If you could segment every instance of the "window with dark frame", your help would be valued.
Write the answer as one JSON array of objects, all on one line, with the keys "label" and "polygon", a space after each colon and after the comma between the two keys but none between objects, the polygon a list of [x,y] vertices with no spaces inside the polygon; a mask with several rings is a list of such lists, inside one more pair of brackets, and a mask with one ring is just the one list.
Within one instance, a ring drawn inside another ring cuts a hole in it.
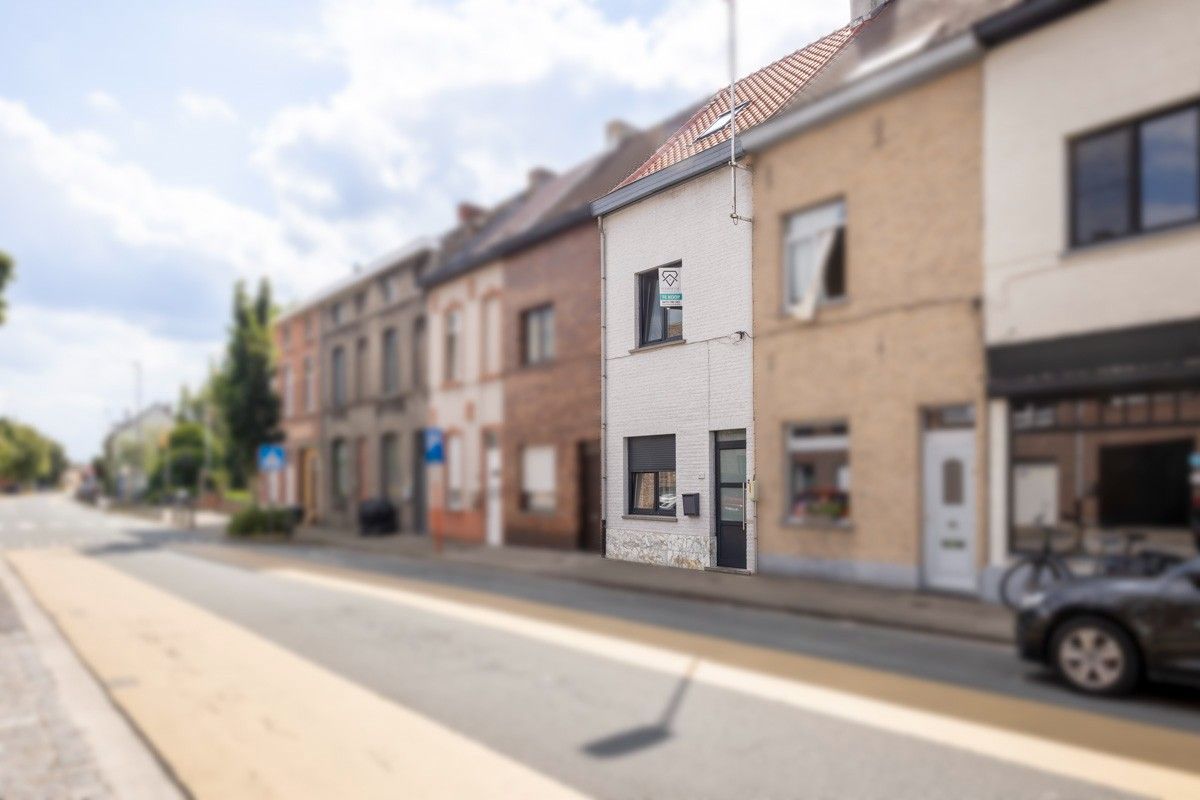
[{"label": "window with dark frame", "polygon": [[658,289],[658,268],[638,274],[638,323],[639,327],[638,346],[644,346],[682,339],[682,308],[663,308],[659,306]]},{"label": "window with dark frame", "polygon": [[343,346],[338,346],[332,349],[331,360],[331,399],[334,409],[340,409],[345,405],[347,398],[345,354]]},{"label": "window with dark frame", "polygon": [[522,312],[522,360],[524,365],[535,365],[553,361],[555,354],[554,309],[552,305],[545,305]]},{"label": "window with dark frame", "polygon": [[633,515],[676,517],[675,435],[658,435],[627,438],[627,459],[629,480],[628,512]]},{"label": "window with dark frame", "polygon": [[1200,105],[1193,104],[1152,115],[1076,139],[1070,145],[1071,185],[1071,246],[1083,246],[1200,220]]}]

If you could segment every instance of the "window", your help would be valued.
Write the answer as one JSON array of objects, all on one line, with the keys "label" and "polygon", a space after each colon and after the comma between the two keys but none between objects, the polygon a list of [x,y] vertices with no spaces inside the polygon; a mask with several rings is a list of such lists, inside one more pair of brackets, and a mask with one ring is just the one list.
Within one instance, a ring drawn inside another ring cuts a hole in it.
[{"label": "window", "polygon": [[380,280],[380,291],[384,304],[389,304],[395,301],[398,294],[397,286],[399,279],[395,276],[390,276]]},{"label": "window", "polygon": [[483,347],[483,374],[488,376],[497,375],[501,372],[502,353],[501,318],[501,306],[499,297],[494,295],[485,298],[482,305],[482,316],[484,336]]},{"label": "window", "polygon": [[659,306],[658,295],[658,270],[654,269],[638,274],[639,330],[638,345],[643,346],[682,339],[682,308],[663,308]]},{"label": "window", "polygon": [[361,400],[365,398],[367,394],[367,374],[368,352],[368,343],[366,338],[361,338],[356,341],[355,362],[355,395],[357,400]]},{"label": "window", "polygon": [[464,506],[464,485],[465,465],[463,461],[463,440],[461,435],[454,434],[446,437],[445,442],[445,465],[447,485],[447,508],[451,510],[461,510]]},{"label": "window", "polygon": [[555,355],[554,306],[547,305],[526,311],[522,315],[522,324],[523,340],[522,344],[523,364],[530,365],[545,363],[553,360]]},{"label": "window", "polygon": [[286,352],[290,346],[291,323],[283,323],[280,327],[281,350]]},{"label": "window", "polygon": [[1070,147],[1071,177],[1071,215],[1072,245],[1081,246],[1200,219],[1200,107],[1189,106],[1076,139]]},{"label": "window", "polygon": [[365,311],[367,297],[365,291],[360,291],[355,296],[354,300],[355,314],[360,315]]},{"label": "window", "polygon": [[340,505],[347,501],[349,489],[349,466],[345,442],[340,439],[335,439],[331,447],[331,488],[334,501]]},{"label": "window", "polygon": [[818,304],[845,297],[845,219],[844,202],[837,201],[791,215],[785,225],[784,256],[784,306],[788,313],[805,318],[811,318]]},{"label": "window", "polygon": [[303,398],[303,406],[306,411],[311,412],[315,410],[316,394],[316,377],[311,356],[306,356],[303,362],[303,386],[302,390]]},{"label": "window", "polygon": [[556,506],[556,452],[554,446],[526,446],[522,451],[521,469],[522,489],[522,507],[527,510],[541,512],[553,512]]},{"label": "window", "polygon": [[381,438],[379,454],[380,496],[386,499],[394,499],[396,495],[394,489],[399,481],[399,454],[398,435],[389,432]]},{"label": "window", "polygon": [[304,337],[306,342],[311,342],[313,338],[313,322],[312,315],[305,315],[303,323],[304,327]]},{"label": "window", "polygon": [[338,302],[332,305],[329,312],[331,324],[334,326],[340,325],[342,321],[342,304]]},{"label": "window", "polygon": [[[716,119],[707,129],[697,136],[696,141],[717,133],[729,125],[732,115],[731,111],[726,111],[719,115]],[[748,105],[748,101],[743,101],[735,106],[735,111],[739,112]]]},{"label": "window", "polygon": [[388,396],[397,392],[399,388],[399,376],[400,372],[399,357],[396,332],[394,328],[388,328],[383,332],[381,346],[381,381],[383,393]]},{"label": "window", "polygon": [[627,458],[629,477],[629,513],[641,515],[676,516],[675,438],[672,434],[658,436],[636,437],[627,438]]},{"label": "window", "polygon": [[412,355],[412,380],[414,388],[422,388],[425,384],[425,318],[418,318],[413,325],[413,331],[411,339]]},{"label": "window", "polygon": [[332,350],[331,365],[331,403],[335,409],[340,409],[346,404],[347,396],[345,355],[343,346],[337,346]]},{"label": "window", "polygon": [[848,521],[850,510],[850,469],[848,455],[849,434],[847,424],[840,422],[820,425],[802,424],[789,426],[786,432],[786,448],[789,460],[790,490],[788,518],[801,522],[818,521],[840,523]]},{"label": "window", "polygon": [[460,369],[458,349],[461,337],[461,311],[456,309],[447,313],[445,317],[444,362],[444,381],[448,383],[457,382],[460,378],[459,368]]},{"label": "window", "polygon": [[282,366],[280,371],[281,375],[280,379],[282,399],[282,409],[284,417],[289,417],[294,413],[293,394],[293,386],[292,375],[290,365],[286,364]]}]

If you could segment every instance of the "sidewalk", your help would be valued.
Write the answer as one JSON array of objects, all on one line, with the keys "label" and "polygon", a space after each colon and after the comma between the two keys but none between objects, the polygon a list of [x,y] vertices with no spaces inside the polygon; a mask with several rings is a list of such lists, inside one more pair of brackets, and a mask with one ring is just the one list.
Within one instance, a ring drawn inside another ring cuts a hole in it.
[{"label": "sidewalk", "polygon": [[0,798],[7,800],[45,800],[55,798],[142,800],[180,800],[180,792],[109,700],[54,627],[28,595],[24,587],[0,557]]},{"label": "sidewalk", "polygon": [[365,538],[343,531],[324,528],[303,528],[294,536],[297,542],[339,547],[409,558],[433,558],[637,592],[750,607],[977,639],[1010,645],[1013,640],[1012,616],[1006,609],[967,598],[880,588],[824,580],[679,569],[606,559],[594,554],[519,547],[469,546],[447,543],[440,557],[435,552],[430,537],[406,534]]}]

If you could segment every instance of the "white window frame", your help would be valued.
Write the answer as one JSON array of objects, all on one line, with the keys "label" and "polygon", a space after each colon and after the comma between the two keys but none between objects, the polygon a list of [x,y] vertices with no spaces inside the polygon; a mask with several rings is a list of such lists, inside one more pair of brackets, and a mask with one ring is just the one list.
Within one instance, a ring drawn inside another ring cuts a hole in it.
[{"label": "white window frame", "polygon": [[[797,318],[808,320],[814,318],[817,306],[830,300],[825,293],[828,266],[830,262],[838,232],[846,227],[845,201],[840,199],[790,214],[785,222],[783,248],[783,311]],[[812,254],[811,274],[802,292],[794,291],[794,284],[799,266],[796,261],[796,255],[801,248],[810,249]]]},{"label": "white window frame", "polygon": [[557,448],[553,445],[528,445],[522,448],[521,457],[521,494],[522,509],[529,512],[544,513],[553,513],[557,507]]}]

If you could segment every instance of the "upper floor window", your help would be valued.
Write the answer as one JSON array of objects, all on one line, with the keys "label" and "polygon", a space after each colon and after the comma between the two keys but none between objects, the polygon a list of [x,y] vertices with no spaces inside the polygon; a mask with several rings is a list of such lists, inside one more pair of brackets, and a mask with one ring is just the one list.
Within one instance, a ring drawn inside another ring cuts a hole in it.
[{"label": "upper floor window", "polygon": [[361,315],[366,308],[367,296],[365,291],[361,291],[356,294],[354,299],[355,313],[357,315]]},{"label": "upper floor window", "polygon": [[383,393],[389,395],[399,390],[399,355],[395,328],[388,328],[383,332],[381,347],[381,380]]},{"label": "upper floor window", "polygon": [[395,301],[398,295],[397,289],[398,279],[396,276],[389,276],[380,280],[380,289],[382,298],[384,303],[389,304]]},{"label": "upper floor window", "polygon": [[341,302],[336,302],[331,307],[329,311],[330,321],[333,327],[341,324],[343,314]]},{"label": "upper floor window", "polygon": [[282,399],[282,411],[285,418],[290,416],[294,413],[293,396],[293,381],[290,365],[284,364],[280,370],[280,379]]},{"label": "upper floor window", "polygon": [[412,358],[412,384],[414,388],[422,388],[425,384],[426,369],[425,336],[425,319],[421,317],[414,321],[411,340]]},{"label": "upper floor window", "polygon": [[1070,146],[1071,180],[1071,241],[1073,246],[1081,246],[1200,219],[1200,108],[1194,105],[1139,120],[1076,139]]},{"label": "upper floor window", "polygon": [[281,348],[284,352],[288,350],[290,343],[291,324],[290,321],[280,325],[280,332]]},{"label": "upper floor window", "polygon": [[304,358],[303,367],[303,378],[302,397],[304,410],[310,412],[315,410],[316,394],[316,375],[311,355]]},{"label": "upper floor window", "polygon": [[555,353],[554,309],[552,305],[547,305],[525,311],[522,315],[522,359],[524,364],[531,365],[553,361]]},{"label": "upper floor window", "polygon": [[787,219],[784,231],[783,257],[784,261],[784,306],[787,313],[809,318],[819,303],[845,297],[845,204],[840,200],[793,214]]},{"label": "upper floor window", "polygon": [[638,303],[638,324],[639,328],[638,345],[643,346],[682,339],[682,308],[662,308],[659,304],[659,293],[658,270],[652,269],[637,275]]},{"label": "upper floor window", "polygon": [[346,374],[345,355],[343,346],[338,346],[332,349],[331,360],[330,382],[331,388],[331,402],[335,409],[343,407],[346,402]]},{"label": "upper floor window", "polygon": [[312,341],[314,332],[313,327],[313,319],[311,314],[306,314],[303,321],[304,333],[304,338],[307,343]]},{"label": "upper floor window", "polygon": [[502,312],[500,299],[499,295],[492,295],[485,298],[482,305],[482,315],[484,336],[483,345],[483,375],[497,375],[501,372],[502,352],[501,319]]},{"label": "upper floor window", "polygon": [[355,357],[355,393],[356,399],[360,400],[365,398],[367,394],[367,374],[368,352],[368,343],[366,338],[357,339]]},{"label": "upper floor window", "polygon": [[444,360],[443,370],[445,382],[455,382],[461,379],[460,371],[461,367],[459,355],[459,349],[461,341],[462,312],[456,309],[448,312],[445,317]]}]

